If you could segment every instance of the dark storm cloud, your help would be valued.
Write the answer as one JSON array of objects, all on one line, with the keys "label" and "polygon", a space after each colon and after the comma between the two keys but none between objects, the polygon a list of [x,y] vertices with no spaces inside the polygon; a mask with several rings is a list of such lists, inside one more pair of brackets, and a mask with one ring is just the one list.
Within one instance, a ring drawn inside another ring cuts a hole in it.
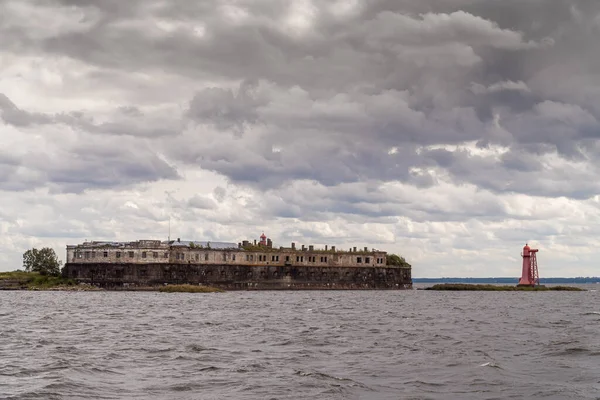
[{"label": "dark storm cloud", "polygon": [[176,169],[158,156],[152,149],[142,143],[137,143],[135,139],[129,140],[122,140],[118,143],[93,140],[78,143],[68,148],[63,155],[64,159],[48,157],[40,157],[29,165],[44,171],[47,180],[60,192],[80,192],[87,189],[114,188],[121,188],[144,182],[151,182],[163,179],[180,179],[179,175]]},{"label": "dark storm cloud", "polygon": [[[186,115],[195,125],[173,141],[187,123],[141,123],[151,115],[120,110],[109,122],[99,122],[78,114],[64,114],[62,122],[95,134],[161,138],[158,143],[174,161],[201,166],[227,176],[231,181],[265,189],[282,187],[291,180],[315,180],[327,186],[366,180],[401,181],[424,189],[439,183],[431,167],[454,182],[468,183],[497,192],[510,191],[539,195],[585,198],[598,193],[598,185],[589,182],[590,173],[574,164],[586,161],[595,166],[600,160],[592,142],[598,136],[600,112],[600,3],[585,1],[520,1],[448,0],[359,2],[359,7],[345,16],[337,15],[328,3],[315,4],[308,28],[285,26],[295,4],[260,1],[239,5],[207,2],[167,1],[86,1],[64,0],[53,3],[77,10],[79,23],[44,31],[43,36],[25,23],[10,22],[11,7],[6,9],[0,27],[12,41],[9,51],[36,52],[71,57],[102,69],[149,73],[164,71],[192,81],[214,81],[189,100]],[[18,126],[45,123],[56,117],[24,112],[5,98],[0,103],[3,121]],[[502,157],[480,156],[452,146],[475,142],[482,149],[504,146],[506,152]],[[148,169],[130,171],[132,175],[173,176],[152,161]],[[556,153],[560,156],[554,165],[543,161]]]},{"label": "dark storm cloud", "polygon": [[196,94],[190,102],[187,116],[194,120],[213,123],[219,129],[236,129],[242,132],[245,124],[252,124],[258,122],[258,116],[256,110],[259,106],[264,105],[264,100],[260,98],[257,94],[253,93],[257,86],[257,83],[243,81],[236,94],[231,89],[211,88],[207,88]]},{"label": "dark storm cloud", "polygon": [[105,189],[122,189],[138,183],[151,182],[163,179],[180,179],[177,170],[160,157],[151,149],[133,139],[121,139],[118,143],[89,139],[75,144],[63,143],[62,148],[51,151],[41,151],[37,149],[12,154],[0,153],[0,190],[15,191],[29,190],[47,186],[52,192],[71,192],[78,193],[86,190]]}]

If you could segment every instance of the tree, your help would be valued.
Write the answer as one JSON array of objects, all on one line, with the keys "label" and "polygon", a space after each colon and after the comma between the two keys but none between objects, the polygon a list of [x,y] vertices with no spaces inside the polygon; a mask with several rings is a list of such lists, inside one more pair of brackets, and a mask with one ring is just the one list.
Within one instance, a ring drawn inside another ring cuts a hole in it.
[{"label": "tree", "polygon": [[403,256],[399,256],[395,254],[389,254],[387,257],[387,265],[397,266],[402,267],[410,267],[410,264],[406,262],[406,261]]},{"label": "tree", "polygon": [[39,250],[35,248],[26,251],[23,255],[23,266],[27,272],[37,272],[43,275],[51,275],[56,276],[60,275],[60,266],[62,263],[57,257],[55,252],[52,248],[46,247]]}]

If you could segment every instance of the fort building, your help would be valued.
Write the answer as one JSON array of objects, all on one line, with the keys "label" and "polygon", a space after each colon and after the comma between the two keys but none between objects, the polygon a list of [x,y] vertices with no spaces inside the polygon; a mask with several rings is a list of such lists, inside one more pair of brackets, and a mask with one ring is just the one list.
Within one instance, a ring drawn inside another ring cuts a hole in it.
[{"label": "fort building", "polygon": [[274,247],[272,240],[262,233],[259,241],[225,242],[169,240],[140,240],[129,242],[92,241],[67,246],[67,261],[62,273],[67,277],[103,286],[119,286],[169,284],[175,283],[208,284],[230,288],[245,289],[253,288],[257,289],[360,288],[411,288],[410,265],[388,265],[387,253],[380,250],[354,247],[346,250],[336,249],[335,245],[317,248],[313,245],[299,247],[294,242],[288,247]]}]

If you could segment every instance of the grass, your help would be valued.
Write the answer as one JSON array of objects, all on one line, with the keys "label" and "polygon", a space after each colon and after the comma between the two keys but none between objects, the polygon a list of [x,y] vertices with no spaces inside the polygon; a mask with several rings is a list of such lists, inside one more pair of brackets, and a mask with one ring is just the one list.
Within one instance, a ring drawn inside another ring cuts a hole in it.
[{"label": "grass", "polygon": [[0,272],[0,288],[9,289],[20,289],[24,288],[29,289],[47,289],[63,287],[72,287],[76,285],[75,281],[71,279],[65,279],[59,276],[54,276],[42,275],[36,272],[14,271],[9,272]]},{"label": "grass", "polygon": [[459,291],[585,291],[585,289],[575,287],[563,286],[552,286],[548,287],[544,286],[538,286],[534,287],[526,286],[516,286],[480,284],[437,284],[427,288],[424,290],[436,290]]},{"label": "grass", "polygon": [[204,293],[223,292],[223,290],[218,288],[206,286],[183,284],[185,285],[170,285],[164,286],[159,288],[159,292],[174,293]]},{"label": "grass", "polygon": [[0,272],[0,281],[5,280],[29,280],[33,278],[33,275],[38,275],[40,274],[26,272],[22,271],[11,271],[9,272]]}]

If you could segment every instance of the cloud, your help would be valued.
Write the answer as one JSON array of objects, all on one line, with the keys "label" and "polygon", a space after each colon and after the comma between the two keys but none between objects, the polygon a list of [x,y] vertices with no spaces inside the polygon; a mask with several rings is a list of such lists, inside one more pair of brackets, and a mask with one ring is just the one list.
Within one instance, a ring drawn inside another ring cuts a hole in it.
[{"label": "cloud", "polygon": [[27,126],[33,124],[42,124],[50,122],[51,119],[49,117],[39,113],[30,113],[20,109],[4,94],[0,93],[0,108],[2,120],[9,124],[17,126]]},{"label": "cloud", "polygon": [[[275,241],[374,247],[404,254],[415,266],[414,276],[457,275],[517,275],[520,247],[527,240],[543,248],[545,276],[564,274],[564,265],[572,265],[569,274],[591,274],[598,258],[595,228],[588,223],[598,215],[600,132],[599,24],[600,4],[571,0],[562,2],[459,0],[406,2],[389,0],[313,3],[176,1],[56,0],[48,2],[0,1],[0,56],[4,60],[0,90],[0,262],[15,264],[27,247],[49,243],[61,254],[65,244],[84,239],[133,239],[168,236],[168,220],[179,237],[239,241],[266,231]],[[577,247],[577,256],[563,252],[569,246]]]}]

